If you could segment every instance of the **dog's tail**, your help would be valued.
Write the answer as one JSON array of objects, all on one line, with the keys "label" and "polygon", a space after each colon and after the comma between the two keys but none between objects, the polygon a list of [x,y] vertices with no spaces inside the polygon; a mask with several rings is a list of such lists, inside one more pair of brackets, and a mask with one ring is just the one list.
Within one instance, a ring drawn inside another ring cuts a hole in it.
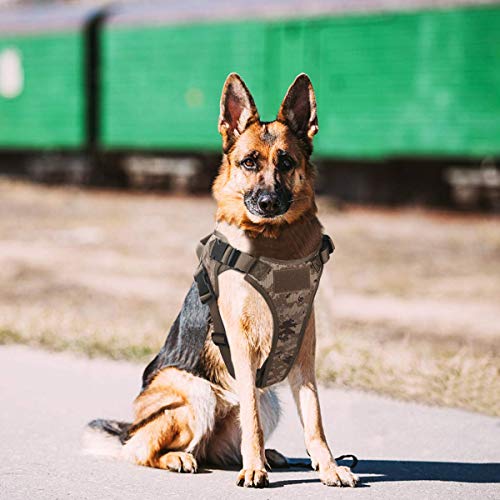
[{"label": "dog's tail", "polygon": [[124,422],[112,420],[97,419],[88,423],[85,428],[82,440],[82,448],[84,453],[88,454],[118,458],[122,447],[128,436],[128,431],[131,424]]}]

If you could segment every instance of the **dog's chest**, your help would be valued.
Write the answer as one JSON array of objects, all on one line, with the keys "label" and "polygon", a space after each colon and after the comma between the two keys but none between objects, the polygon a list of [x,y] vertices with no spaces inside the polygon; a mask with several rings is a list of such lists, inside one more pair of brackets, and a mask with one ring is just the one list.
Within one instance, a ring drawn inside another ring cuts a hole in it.
[{"label": "dog's chest", "polygon": [[[289,368],[295,358],[307,317],[309,316],[315,291],[318,284],[322,266],[316,267],[307,259],[274,260],[295,251],[297,257],[297,244],[294,249],[285,239],[283,245],[276,241],[264,242],[247,238],[242,232],[229,227],[217,227],[218,231],[226,237],[232,246],[240,250],[260,257],[258,266],[262,266],[262,272],[254,267],[251,276],[246,277],[240,273],[232,271],[223,272],[219,276],[219,307],[227,327],[227,334],[232,342],[244,341],[253,353],[252,357],[259,366],[267,359],[266,378],[270,381],[279,381]],[[317,252],[318,243],[312,238],[308,242],[312,241]],[[311,249],[312,245],[305,248],[304,253]],[[273,352],[271,363],[269,355]],[[239,338],[235,338],[236,332]]]},{"label": "dog's chest", "polygon": [[219,306],[223,319],[227,326],[227,335],[231,336],[236,332],[244,334],[245,339],[231,339],[243,341],[253,350],[254,358],[261,363],[267,358],[271,349],[273,330],[273,318],[268,305],[260,293],[246,281],[240,273],[233,271],[228,271],[219,275]]}]

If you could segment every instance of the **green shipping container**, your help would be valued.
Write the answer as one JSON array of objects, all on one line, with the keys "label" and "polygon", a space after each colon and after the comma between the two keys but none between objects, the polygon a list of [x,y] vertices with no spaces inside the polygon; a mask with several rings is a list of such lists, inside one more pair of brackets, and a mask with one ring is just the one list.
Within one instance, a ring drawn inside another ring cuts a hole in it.
[{"label": "green shipping container", "polygon": [[224,79],[232,70],[244,74],[258,103],[265,97],[264,81],[266,65],[265,24],[249,22],[242,24],[226,24],[191,26],[181,26],[116,29],[105,28],[102,37],[102,112],[101,119],[102,141],[105,146],[133,148],[182,149],[213,149],[219,145],[217,126],[220,93]]},{"label": "green shipping container", "polygon": [[41,6],[34,8],[26,8],[2,12],[0,19],[0,148],[13,150],[50,148],[65,149],[83,148],[87,143],[86,28],[96,11],[87,7],[57,7]]},{"label": "green shipping container", "polygon": [[108,20],[101,35],[102,62],[101,145],[108,149],[175,150],[218,151],[220,147],[217,124],[220,93],[225,77],[232,71],[240,72],[253,93],[263,119],[273,120],[287,88],[297,74],[304,71],[310,74],[317,93],[320,129],[316,142],[316,155],[329,157],[378,158],[394,156],[477,157],[500,154],[500,7],[492,5],[411,12],[380,12],[349,14],[328,11],[328,1],[324,10],[308,15],[307,6],[291,15],[262,6],[261,11],[274,13],[265,19],[254,9],[245,14],[214,1],[208,14],[189,7],[179,10],[175,3],[158,11],[125,7]]}]

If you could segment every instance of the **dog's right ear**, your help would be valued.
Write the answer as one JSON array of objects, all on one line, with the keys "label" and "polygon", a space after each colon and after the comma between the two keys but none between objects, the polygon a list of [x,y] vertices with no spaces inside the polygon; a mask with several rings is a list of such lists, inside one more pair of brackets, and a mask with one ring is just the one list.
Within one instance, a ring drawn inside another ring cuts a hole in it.
[{"label": "dog's right ear", "polygon": [[231,73],[227,78],[223,88],[220,105],[219,131],[223,139],[223,149],[226,153],[240,134],[251,124],[259,120],[259,115],[253,99],[247,87],[239,75],[235,73]]}]

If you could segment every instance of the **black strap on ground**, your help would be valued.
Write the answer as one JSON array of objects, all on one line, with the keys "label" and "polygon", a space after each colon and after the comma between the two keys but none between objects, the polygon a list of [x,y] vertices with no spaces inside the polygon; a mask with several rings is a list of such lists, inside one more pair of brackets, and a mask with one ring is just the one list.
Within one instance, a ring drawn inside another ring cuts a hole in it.
[{"label": "black strap on ground", "polygon": [[335,458],[335,461],[339,461],[347,459],[351,459],[352,461],[351,465],[349,467],[351,470],[355,469],[358,463],[358,459],[355,455],[351,454],[346,454]]},{"label": "black strap on ground", "polygon": [[[278,467],[275,466],[275,468],[312,468],[311,458],[296,458],[286,457],[287,462],[285,465]],[[353,463],[348,467],[353,470],[358,465],[358,460],[356,456],[351,454],[346,454],[335,458],[336,462],[347,459],[351,459]]]}]

